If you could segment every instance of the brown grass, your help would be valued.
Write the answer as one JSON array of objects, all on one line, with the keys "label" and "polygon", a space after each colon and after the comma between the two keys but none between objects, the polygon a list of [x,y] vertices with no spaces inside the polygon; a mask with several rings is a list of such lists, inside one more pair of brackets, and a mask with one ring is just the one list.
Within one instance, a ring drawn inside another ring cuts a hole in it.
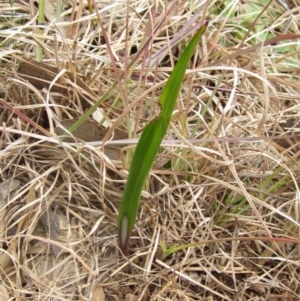
[{"label": "brown grass", "polygon": [[[300,293],[299,204],[300,200],[298,147],[299,93],[299,26],[300,8],[292,1],[274,1],[267,7],[265,1],[174,1],[165,6],[166,0],[151,5],[145,1],[114,1],[64,1],[60,21],[55,21],[56,7],[45,6],[46,23],[37,25],[38,10],[33,1],[0,1],[1,30],[0,125],[0,300],[152,300],[298,300]],[[138,217],[131,244],[131,255],[127,258],[118,255],[116,221],[118,209],[134,146],[145,124],[155,117],[159,109],[156,100],[170,72],[188,40],[208,16],[211,22],[191,62],[168,133],[142,195]],[[65,129],[63,120],[79,118],[106,93],[105,99],[89,119],[102,123],[102,129],[93,136],[87,120],[73,135],[78,138],[58,139],[56,126]],[[115,135],[114,141],[104,128],[111,128]],[[42,55],[42,64],[36,62],[38,49]],[[103,148],[99,135],[111,146]],[[284,135],[281,140],[275,139],[278,134]],[[170,254],[164,253],[164,243]]]}]

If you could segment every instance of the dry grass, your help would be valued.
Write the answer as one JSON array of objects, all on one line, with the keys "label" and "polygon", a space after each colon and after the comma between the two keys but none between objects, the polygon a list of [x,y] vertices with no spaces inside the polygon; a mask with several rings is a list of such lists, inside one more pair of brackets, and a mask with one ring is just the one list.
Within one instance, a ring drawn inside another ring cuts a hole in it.
[{"label": "dry grass", "polygon": [[[299,32],[300,8],[293,1],[275,0],[263,12],[263,1],[182,1],[173,2],[161,1],[153,5],[143,0],[130,2],[130,9],[124,1],[99,1],[97,13],[92,1],[64,1],[62,20],[57,24],[54,18],[56,11],[46,6],[47,23],[37,26],[37,9],[32,1],[11,0],[0,2],[1,31],[0,124],[0,174],[2,182],[0,196],[0,300],[226,300],[300,300],[300,249],[296,241],[300,239],[299,209],[299,149],[296,144],[299,112],[299,43],[295,35]],[[173,117],[172,124],[142,196],[138,218],[131,244],[131,254],[128,259],[118,256],[116,218],[131,156],[136,140],[146,123],[157,115],[156,99],[192,31],[208,16],[212,20],[191,64]],[[100,141],[84,143],[89,127],[76,134],[79,140],[58,140],[53,129],[67,119],[77,119],[109,90],[108,96],[93,116],[98,121],[105,117],[104,126],[124,130],[129,138],[118,142],[122,147],[121,160],[111,160],[110,151],[103,152]],[[59,67],[41,71],[36,64],[24,66],[24,61],[36,59],[38,53],[43,53],[43,63]],[[175,245],[179,249],[166,257],[162,254],[161,241],[169,248]],[[263,139],[276,132],[289,134],[290,139]],[[100,25],[104,26],[109,45],[105,41]],[[281,124],[288,120],[287,128]]]}]

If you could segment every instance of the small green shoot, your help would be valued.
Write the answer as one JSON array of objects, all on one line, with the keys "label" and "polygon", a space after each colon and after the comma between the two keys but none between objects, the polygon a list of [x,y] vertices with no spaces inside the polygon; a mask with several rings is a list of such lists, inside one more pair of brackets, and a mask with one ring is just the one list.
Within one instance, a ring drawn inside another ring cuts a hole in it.
[{"label": "small green shoot", "polygon": [[173,254],[186,249],[190,248],[194,248],[196,247],[201,248],[205,245],[214,243],[230,241],[260,241],[279,242],[284,243],[299,244],[300,241],[295,239],[291,239],[283,237],[249,237],[243,236],[245,237],[231,237],[227,238],[217,239],[204,240],[200,242],[186,244],[177,246],[173,245],[168,248],[165,242],[161,242],[160,245],[160,249],[161,247],[160,253],[161,255],[159,256],[160,260],[164,260],[167,257]]},{"label": "small green shoot", "polygon": [[207,21],[199,30],[191,40],[187,46],[173,70],[167,83],[159,99],[159,103],[161,107],[161,113],[156,119],[145,127],[135,150],[130,168],[127,182],[119,210],[118,223],[119,246],[124,255],[128,255],[129,241],[135,222],[142,190],[146,180],[154,161],[162,140],[167,132],[174,108],[186,70],[187,66],[196,47],[207,26]]}]

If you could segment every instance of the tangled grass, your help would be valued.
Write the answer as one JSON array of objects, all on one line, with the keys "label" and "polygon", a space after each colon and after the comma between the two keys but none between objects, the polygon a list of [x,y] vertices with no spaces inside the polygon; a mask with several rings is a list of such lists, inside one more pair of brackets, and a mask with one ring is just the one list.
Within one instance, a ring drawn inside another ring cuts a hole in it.
[{"label": "tangled grass", "polygon": [[[298,300],[300,295],[299,202],[299,137],[297,133],[299,116],[299,30],[300,8],[292,1],[181,1],[149,3],[145,1],[63,1],[62,7],[48,1],[44,9],[45,23],[39,23],[38,4],[33,1],[0,1],[1,30],[0,125],[1,136],[0,145],[0,300],[123,300]],[[137,223],[133,233],[130,256],[126,258],[119,256],[117,244],[117,215],[134,148],[144,126],[158,115],[160,109],[156,101],[177,59],[196,28],[206,18],[210,19],[208,28],[190,64],[171,124],[142,195]],[[64,133],[70,127],[64,122],[71,119],[82,121],[68,138],[58,139],[58,128]],[[93,114],[88,110],[101,99]],[[101,123],[101,128],[93,126],[96,122]]]}]

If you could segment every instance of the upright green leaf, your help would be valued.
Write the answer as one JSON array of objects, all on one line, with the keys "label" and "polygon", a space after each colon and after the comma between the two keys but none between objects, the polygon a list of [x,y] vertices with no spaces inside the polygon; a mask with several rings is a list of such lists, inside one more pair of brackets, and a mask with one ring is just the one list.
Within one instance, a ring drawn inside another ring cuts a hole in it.
[{"label": "upright green leaf", "polygon": [[199,41],[207,26],[207,21],[190,41],[173,70],[159,99],[161,107],[160,115],[152,122],[145,127],[135,150],[129,172],[128,178],[119,211],[118,221],[119,245],[124,255],[127,255],[128,251],[130,237],[135,221],[142,189],[152,166],[162,140],[166,134],[180,89],[186,70],[189,61]]}]

